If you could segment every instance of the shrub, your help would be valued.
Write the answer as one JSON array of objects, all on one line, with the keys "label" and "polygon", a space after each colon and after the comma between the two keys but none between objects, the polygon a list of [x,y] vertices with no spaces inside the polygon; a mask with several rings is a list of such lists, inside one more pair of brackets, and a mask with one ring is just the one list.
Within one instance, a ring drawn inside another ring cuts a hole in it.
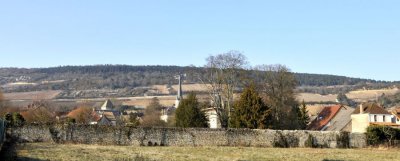
[{"label": "shrub", "polygon": [[69,117],[67,117],[66,122],[68,124],[75,124],[76,123],[76,119]]},{"label": "shrub", "polygon": [[274,140],[273,147],[285,148],[289,147],[286,137],[281,133],[283,132],[277,131],[276,130],[277,134]]},{"label": "shrub", "polygon": [[367,140],[369,145],[376,145],[385,143],[389,142],[389,143],[394,140],[399,140],[400,138],[400,129],[390,128],[392,127],[386,126],[369,126],[367,129],[366,136],[367,134]]},{"label": "shrub", "polygon": [[143,121],[139,124],[143,127],[164,127],[166,126],[166,122],[165,122],[160,119],[162,106],[159,101],[158,98],[154,97],[146,108],[144,112],[144,115],[142,119]]},{"label": "shrub", "polygon": [[17,112],[12,112],[14,113],[8,113],[5,115],[5,119],[7,122],[7,127],[17,127],[22,126],[25,122],[25,120],[21,114]]},{"label": "shrub", "polygon": [[348,148],[350,147],[349,134],[348,132],[340,132],[340,135],[337,135],[337,139],[338,147],[341,148]]}]

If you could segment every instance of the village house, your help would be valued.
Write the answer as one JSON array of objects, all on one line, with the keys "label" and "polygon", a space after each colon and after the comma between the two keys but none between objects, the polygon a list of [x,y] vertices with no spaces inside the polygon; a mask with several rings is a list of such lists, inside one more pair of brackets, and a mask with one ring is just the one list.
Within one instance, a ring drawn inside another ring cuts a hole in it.
[{"label": "village house", "polygon": [[364,103],[359,106],[359,108],[356,108],[352,115],[351,114],[352,126],[352,132],[355,133],[362,133],[366,132],[367,127],[371,125],[379,125],[394,126],[398,126],[398,124],[397,124],[393,121],[395,116],[390,113],[384,109],[376,103]]},{"label": "village house", "polygon": [[311,122],[307,128],[307,130],[324,131],[344,131],[351,132],[351,117],[350,117],[354,110],[354,108],[348,106],[340,105],[334,105],[332,106],[327,106],[322,109],[318,114],[316,118]]},{"label": "village house", "polygon": [[208,120],[208,124],[209,128],[215,129],[217,128],[221,128],[220,122],[216,111],[214,108],[208,108],[204,110],[206,116]]},{"label": "village house", "polygon": [[94,110],[99,117],[99,119],[93,120],[89,123],[91,124],[104,125],[111,125],[115,126],[117,122],[117,118],[121,116],[121,112],[116,110],[114,110],[114,106],[110,100],[106,100],[102,106],[101,105],[100,109],[96,109]]},{"label": "village house", "polygon": [[161,112],[160,120],[165,121],[163,122],[168,122],[169,118],[171,115],[172,114],[173,114],[176,109],[175,106],[171,106],[173,107],[162,107]]},{"label": "village house", "polygon": [[[214,96],[214,99],[210,101],[210,107],[203,110],[208,120],[208,127],[213,129],[220,128],[221,128],[221,123],[219,119],[219,117],[216,111],[221,109],[215,107],[215,105],[220,104],[218,105],[224,106],[224,102],[221,99],[220,95],[216,94]],[[217,102],[214,102],[215,101]]]}]

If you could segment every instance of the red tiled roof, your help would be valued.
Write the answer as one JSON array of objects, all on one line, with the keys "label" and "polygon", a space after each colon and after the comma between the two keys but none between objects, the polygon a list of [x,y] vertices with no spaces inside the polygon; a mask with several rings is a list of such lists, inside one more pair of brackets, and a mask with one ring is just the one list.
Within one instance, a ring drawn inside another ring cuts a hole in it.
[{"label": "red tiled roof", "polygon": [[328,124],[331,119],[337,114],[342,106],[343,105],[333,105],[335,106],[330,106],[324,107],[324,109],[318,114],[317,118],[313,120],[309,126],[306,128],[309,130],[321,130],[324,126]]},{"label": "red tiled roof", "polygon": [[93,121],[98,122],[101,118],[97,113],[93,111],[91,115],[92,115],[91,121]]}]

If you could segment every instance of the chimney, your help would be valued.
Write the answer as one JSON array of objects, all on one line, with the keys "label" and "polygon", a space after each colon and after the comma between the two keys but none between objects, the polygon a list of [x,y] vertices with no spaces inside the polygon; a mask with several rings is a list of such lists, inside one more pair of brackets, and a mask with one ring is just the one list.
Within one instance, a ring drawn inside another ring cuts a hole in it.
[{"label": "chimney", "polygon": [[360,104],[360,114],[363,114],[364,112],[363,106],[364,105]]}]

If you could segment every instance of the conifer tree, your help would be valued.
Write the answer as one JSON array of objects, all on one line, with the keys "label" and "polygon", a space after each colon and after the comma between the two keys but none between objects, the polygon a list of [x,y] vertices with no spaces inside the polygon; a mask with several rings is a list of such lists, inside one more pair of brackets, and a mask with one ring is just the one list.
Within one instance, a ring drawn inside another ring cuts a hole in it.
[{"label": "conifer tree", "polygon": [[305,103],[304,100],[303,100],[300,107],[299,106],[298,117],[299,125],[300,129],[306,129],[307,126],[309,122],[309,117],[307,108]]},{"label": "conifer tree", "polygon": [[192,92],[187,96],[187,98],[181,100],[175,114],[176,124],[177,127],[185,127],[183,128],[192,127],[206,127],[208,126],[207,119],[204,113],[200,108],[200,105],[197,99],[195,94]]},{"label": "conifer tree", "polygon": [[231,120],[231,127],[236,128],[244,128],[259,129],[263,129],[268,127],[268,122],[269,122],[271,118],[270,117],[271,110],[263,101],[256,90],[254,85],[250,85],[245,89],[241,95],[239,100],[235,103],[233,114]]}]

